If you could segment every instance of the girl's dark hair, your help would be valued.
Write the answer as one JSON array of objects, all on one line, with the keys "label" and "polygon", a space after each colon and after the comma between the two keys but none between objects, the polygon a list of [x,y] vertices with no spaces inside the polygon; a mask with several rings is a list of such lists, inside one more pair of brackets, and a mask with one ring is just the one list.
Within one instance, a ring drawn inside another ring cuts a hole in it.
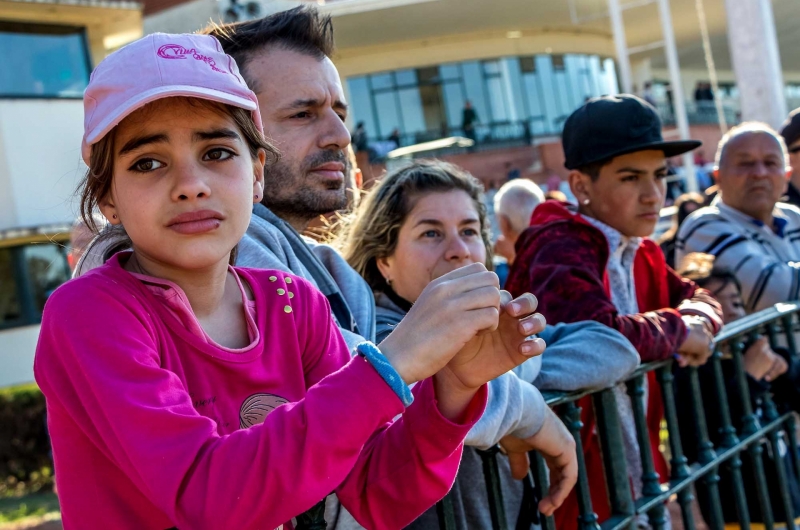
[{"label": "girl's dark hair", "polygon": [[701,288],[707,288],[711,283],[716,282],[721,283],[720,287],[711,294],[716,294],[730,284],[734,284],[741,293],[741,285],[737,278],[731,273],[726,271],[722,271],[714,267],[715,258],[712,254],[698,253],[687,254],[681,262],[678,270],[678,274],[683,277],[692,280]]},{"label": "girl's dark hair", "polygon": [[421,196],[431,193],[459,190],[466,192],[472,200],[478,214],[481,227],[481,235],[486,251],[486,267],[492,269],[492,248],[486,207],[483,201],[483,186],[475,177],[457,166],[437,160],[418,160],[409,165],[390,172],[373,188],[362,202],[350,225],[345,228],[340,238],[340,246],[347,261],[367,282],[374,291],[386,290],[387,285],[377,266],[377,259],[391,256],[396,250],[399,232],[407,216]]},{"label": "girl's dark hair", "polygon": [[[696,192],[689,192],[681,195],[675,200],[676,214],[672,226],[658,238],[658,243],[661,244],[675,239],[680,228],[687,217],[696,210],[703,207],[705,201],[704,196]],[[691,210],[691,206],[696,206]]]},{"label": "girl's dark hair", "polygon": [[216,38],[221,44],[225,53],[233,57],[248,85],[255,92],[259,91],[247,71],[248,64],[254,55],[269,46],[274,45],[314,57],[321,60],[332,55],[334,49],[333,28],[330,16],[323,16],[315,8],[308,6],[301,6],[296,8],[276,13],[263,18],[230,24],[218,25],[213,23],[208,27],[203,32]]},{"label": "girl's dark hair", "polygon": [[[77,191],[80,197],[80,215],[83,221],[95,234],[102,228],[97,226],[94,215],[102,201],[108,196],[112,185],[115,149],[115,128],[99,141],[92,146],[89,168],[78,186]],[[251,112],[241,108],[197,98],[183,98],[193,105],[229,115],[241,131],[247,144],[252,158],[257,158],[259,151],[264,150],[267,155],[268,162],[274,162],[279,156],[278,151],[266,140],[253,121]],[[124,233],[124,228],[110,226],[103,231],[104,235],[117,238]],[[130,248],[131,242],[126,238],[114,247],[115,251],[124,248]]]}]

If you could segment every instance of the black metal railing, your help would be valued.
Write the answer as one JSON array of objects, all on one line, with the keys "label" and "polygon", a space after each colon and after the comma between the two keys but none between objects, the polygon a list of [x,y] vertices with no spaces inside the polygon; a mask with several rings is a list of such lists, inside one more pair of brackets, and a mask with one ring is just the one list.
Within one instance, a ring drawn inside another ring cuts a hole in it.
[{"label": "black metal railing", "polygon": [[[800,303],[787,303],[774,306],[728,325],[716,336],[716,350],[704,368],[676,368],[671,360],[642,365],[624,381],[631,400],[642,471],[642,497],[633,499],[623,444],[620,420],[613,386],[600,390],[564,393],[544,392],[547,403],[556,410],[575,440],[578,459],[578,479],[575,492],[579,512],[577,527],[581,530],[613,530],[634,528],[638,517],[645,516],[654,530],[668,529],[667,503],[673,496],[677,498],[684,530],[697,528],[693,508],[696,487],[706,525],[713,530],[722,530],[726,526],[722,502],[734,505],[737,525],[744,530],[750,528],[754,507],[766,530],[777,528],[773,508],[777,504],[784,515],[780,528],[795,529],[795,511],[789,491],[789,480],[782,457],[771,458],[771,464],[765,464],[765,449],[773,455],[789,454],[792,475],[800,478],[800,455],[797,448],[794,412],[778,410],[769,393],[763,396],[760,418],[755,414],[743,361],[745,345],[762,336],[767,337],[774,350],[784,346],[790,359],[797,359],[796,336]],[[496,448],[481,453],[493,529],[529,528],[532,523],[540,523],[542,530],[556,530],[554,518],[537,513],[536,502],[547,494],[549,483],[544,459],[535,452],[531,453],[531,470],[524,482],[522,508],[516,521],[510,521],[504,512],[498,458],[504,458]],[[585,404],[591,400],[602,457],[610,517],[600,522],[592,507],[592,493],[583,450],[583,423],[579,401]],[[646,377],[653,372],[659,383],[664,413],[663,437],[667,440],[670,475],[662,481],[657,473],[649,436],[644,398]],[[448,530],[456,528],[452,500],[449,495],[437,504],[440,528]],[[691,427],[691,462],[686,458],[679,424]],[[746,465],[754,482],[756,495],[748,497],[742,475]],[[691,409],[691,419],[678,417],[677,397]],[[324,520],[317,518],[296,527],[302,529],[324,528]],[[713,412],[717,432],[709,432],[706,411]],[[731,498],[721,498],[720,483],[723,478]],[[774,481],[767,483],[766,465],[772,465]],[[682,380],[680,396],[676,396],[676,377]],[[703,394],[711,395],[711,403],[704,403]],[[732,410],[740,411],[739,417],[733,418]]]},{"label": "black metal railing", "polygon": [[[457,147],[450,148],[434,154],[439,156],[457,153],[476,152],[532,145],[535,140],[543,138],[560,137],[567,114],[551,119],[545,116],[536,116],[523,120],[508,121],[488,123],[476,123],[470,132],[460,127],[446,127],[410,133],[403,133],[393,140],[387,139],[371,139],[369,144],[370,161],[374,163],[384,161],[386,156],[395,147],[406,147],[454,136],[468,137],[476,143],[471,148]],[[701,101],[685,103],[689,125],[717,125],[719,120],[714,102]],[[656,105],[664,126],[673,127],[677,124],[673,105],[665,102]],[[728,127],[740,123],[741,117],[736,109],[726,105],[723,110]],[[423,153],[419,156],[429,157],[432,153]]]},{"label": "black metal railing", "polygon": [[[438,129],[403,134],[399,135],[399,144],[395,139],[394,146],[399,147],[406,147],[445,138],[456,136],[469,138],[475,142],[471,148],[456,147],[438,151],[435,156],[467,152],[475,152],[531,145],[535,139],[547,137],[560,136],[563,124],[567,116],[561,116],[551,124],[544,115],[523,120],[488,123],[476,123],[471,130],[466,131],[460,127],[445,127]],[[368,143],[371,162],[378,162],[384,160],[386,155],[392,150],[391,140],[386,139],[378,141],[372,140]],[[429,152],[420,156],[432,156]]]},{"label": "black metal railing", "polygon": [[[690,125],[718,125],[719,118],[716,106],[714,101],[698,101],[694,102],[687,102],[685,105],[687,116],[687,120]],[[676,126],[676,119],[673,104],[666,102],[657,104],[657,109],[665,126]],[[730,127],[737,124],[742,120],[739,111],[725,103],[722,108],[726,124]]]}]

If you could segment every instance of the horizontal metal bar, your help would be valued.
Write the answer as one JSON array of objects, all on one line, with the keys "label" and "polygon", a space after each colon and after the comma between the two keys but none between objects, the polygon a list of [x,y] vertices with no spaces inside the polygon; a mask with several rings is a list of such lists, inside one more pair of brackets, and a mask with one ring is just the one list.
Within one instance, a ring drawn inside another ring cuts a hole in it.
[{"label": "horizontal metal bar", "polygon": [[[543,391],[542,394],[547,404],[552,407],[575,401],[585,396],[597,393],[615,386],[620,382],[616,382],[604,388],[596,388],[583,390],[572,392],[548,391]],[[652,362],[641,365],[627,376],[622,382],[628,381],[662,367],[669,365],[673,360],[669,360]]]},{"label": "horizontal metal bar", "polygon": [[781,427],[792,414],[787,413],[764,426],[756,432],[741,440],[737,445],[724,450],[720,449],[716,459],[702,466],[692,466],[690,475],[669,485],[662,485],[662,493],[658,495],[643,497],[636,501],[636,513],[644,513],[658,503],[667,501],[672,495],[681,491],[695,483],[701,477],[739,453],[747,449],[751,444],[761,441],[768,433]]},{"label": "horizontal metal bar", "polygon": [[[757,330],[771,321],[776,320],[787,315],[800,312],[800,302],[781,303],[748,316],[724,327],[714,338],[717,343],[728,341],[737,336]],[[546,391],[542,392],[548,405],[552,407],[577,400],[588,395],[613,387],[613,384],[607,387],[582,390],[574,392]],[[666,360],[641,365],[624,380],[630,380],[639,375],[644,374],[671,363],[673,360]]]},{"label": "horizontal metal bar", "polygon": [[623,515],[614,515],[599,525],[602,530],[626,530],[630,528],[631,523],[635,521],[637,516],[635,515],[621,516]]},{"label": "horizontal metal bar", "polygon": [[729,340],[739,335],[747,333],[756,330],[771,321],[787,315],[800,311],[800,303],[796,302],[790,303],[780,303],[724,326],[723,329],[714,337],[717,343]]}]

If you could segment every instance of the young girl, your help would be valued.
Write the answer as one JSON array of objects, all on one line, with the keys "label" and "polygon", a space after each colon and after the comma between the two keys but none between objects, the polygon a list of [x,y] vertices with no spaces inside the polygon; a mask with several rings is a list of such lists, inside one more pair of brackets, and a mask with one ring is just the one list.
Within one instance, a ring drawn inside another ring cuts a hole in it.
[{"label": "young girl", "polygon": [[[401,528],[445,494],[455,475],[465,434],[483,412],[486,382],[543,350],[542,343],[524,340],[537,328],[532,295],[502,304],[496,277],[479,264],[442,277],[421,295],[418,306],[380,349],[365,342],[352,360],[323,296],[300,278],[275,271],[239,269],[229,266],[232,251],[248,225],[251,206],[262,198],[264,165],[274,151],[263,138],[256,96],[244,84],[233,61],[210,36],[155,34],[117,51],[97,67],[86,90],[83,156],[90,169],[82,190],[82,212],[89,225],[94,207],[131,237],[133,251],[116,254],[108,263],[57,289],[46,305],[35,363],[36,378],[46,397],[64,526],[78,528],[270,529],[282,526],[335,490],[345,507],[367,528]],[[412,396],[407,385],[419,381]]]}]

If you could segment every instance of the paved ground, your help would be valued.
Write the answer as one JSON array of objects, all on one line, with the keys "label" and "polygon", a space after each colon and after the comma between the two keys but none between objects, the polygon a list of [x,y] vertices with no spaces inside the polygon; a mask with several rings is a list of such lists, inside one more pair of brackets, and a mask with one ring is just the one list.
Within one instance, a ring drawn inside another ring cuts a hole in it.
[{"label": "paved ground", "polygon": [[59,516],[51,514],[43,517],[30,517],[18,522],[10,523],[4,523],[0,524],[0,530],[62,530],[63,527]]}]

